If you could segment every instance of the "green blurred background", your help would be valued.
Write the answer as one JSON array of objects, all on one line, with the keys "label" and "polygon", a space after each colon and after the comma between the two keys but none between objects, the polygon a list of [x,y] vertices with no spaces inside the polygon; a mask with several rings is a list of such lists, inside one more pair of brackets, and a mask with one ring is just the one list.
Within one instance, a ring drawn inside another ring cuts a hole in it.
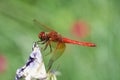
[{"label": "green blurred background", "polygon": [[[38,40],[37,36],[40,31],[39,27],[35,27],[34,22],[33,24],[33,19],[37,19],[42,22],[50,26],[57,31],[65,36],[72,38],[74,38],[75,37],[69,35],[71,26],[76,20],[82,20],[88,23],[89,24],[90,32],[88,37],[81,40],[89,41],[93,42],[97,44],[96,48],[83,47],[75,45],[67,45],[67,47],[64,53],[64,55],[55,63],[60,63],[60,67],[59,71],[63,74],[60,76],[58,76],[58,80],[120,80],[120,61],[119,63],[120,57],[120,49],[119,51],[120,45],[119,37],[120,31],[119,32],[120,18],[120,7],[119,5],[120,1],[118,0],[0,0],[0,55],[5,58],[5,59],[4,63],[0,64],[0,66],[5,66],[5,69],[1,72],[0,73],[0,80],[14,80],[15,72],[16,74],[16,69],[24,65],[25,61],[26,61],[31,51],[32,43],[37,40]],[[80,40],[82,39],[78,39],[76,40]]]}]

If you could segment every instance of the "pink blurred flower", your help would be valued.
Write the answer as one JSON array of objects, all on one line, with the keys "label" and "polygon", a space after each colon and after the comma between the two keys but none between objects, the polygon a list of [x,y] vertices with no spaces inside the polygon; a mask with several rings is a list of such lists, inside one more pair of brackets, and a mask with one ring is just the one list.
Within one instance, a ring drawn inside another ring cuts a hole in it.
[{"label": "pink blurred flower", "polygon": [[88,36],[89,32],[89,28],[88,24],[84,21],[75,21],[72,26],[71,31],[71,32],[75,37],[80,38],[84,38]]},{"label": "pink blurred flower", "polygon": [[4,72],[7,68],[7,60],[5,56],[4,55],[0,55],[0,73]]}]

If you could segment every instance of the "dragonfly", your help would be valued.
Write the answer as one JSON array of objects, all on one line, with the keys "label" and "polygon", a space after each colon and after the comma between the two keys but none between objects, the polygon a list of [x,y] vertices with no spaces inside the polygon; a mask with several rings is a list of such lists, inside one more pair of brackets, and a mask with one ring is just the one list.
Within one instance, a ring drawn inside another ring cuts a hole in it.
[{"label": "dragonfly", "polygon": [[[96,47],[96,44],[89,42],[82,42],[74,40],[64,37],[56,31],[52,29],[44,24],[35,19],[34,18],[34,22],[40,25],[46,29],[46,30],[50,32],[45,32],[43,31],[38,34],[39,41],[37,42],[42,42],[40,43],[45,44],[44,50],[46,50],[49,45],[50,49],[50,53],[53,53],[48,63],[48,67],[47,71],[51,71],[50,70],[54,62],[60,57],[61,57],[61,56],[65,50],[66,46],[66,43],[78,45],[82,46],[95,47]],[[56,45],[53,51],[52,48],[52,42],[56,43]]]}]

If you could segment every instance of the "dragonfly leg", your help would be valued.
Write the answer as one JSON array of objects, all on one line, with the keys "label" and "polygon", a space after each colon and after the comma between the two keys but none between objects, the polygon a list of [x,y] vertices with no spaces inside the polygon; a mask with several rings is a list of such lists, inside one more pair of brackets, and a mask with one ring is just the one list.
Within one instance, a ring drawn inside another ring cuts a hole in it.
[{"label": "dragonfly leg", "polygon": [[48,41],[46,40],[42,41],[38,41],[36,42],[40,44],[44,44]]},{"label": "dragonfly leg", "polygon": [[43,50],[44,51],[45,51],[50,43],[48,40]]},{"label": "dragonfly leg", "polygon": [[50,41],[47,41],[49,42],[45,45],[47,46],[46,49],[49,45],[50,49],[50,52],[45,55],[46,56],[50,54],[51,52],[52,54],[52,47],[50,43]]},{"label": "dragonfly leg", "polygon": [[[45,44],[45,47],[40,49],[42,49],[42,51],[45,51],[49,44],[49,43],[48,43],[49,41],[45,40],[44,41],[41,41],[39,40],[39,41],[37,41],[38,44]],[[45,43],[46,43],[46,44]]]}]

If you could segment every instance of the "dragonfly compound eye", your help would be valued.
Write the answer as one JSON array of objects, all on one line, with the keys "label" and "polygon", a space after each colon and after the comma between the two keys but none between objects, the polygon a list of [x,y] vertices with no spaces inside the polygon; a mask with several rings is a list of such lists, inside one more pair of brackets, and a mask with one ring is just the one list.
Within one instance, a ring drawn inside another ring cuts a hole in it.
[{"label": "dragonfly compound eye", "polygon": [[45,40],[46,37],[45,32],[41,32],[38,34],[38,38],[42,40],[41,41]]}]

